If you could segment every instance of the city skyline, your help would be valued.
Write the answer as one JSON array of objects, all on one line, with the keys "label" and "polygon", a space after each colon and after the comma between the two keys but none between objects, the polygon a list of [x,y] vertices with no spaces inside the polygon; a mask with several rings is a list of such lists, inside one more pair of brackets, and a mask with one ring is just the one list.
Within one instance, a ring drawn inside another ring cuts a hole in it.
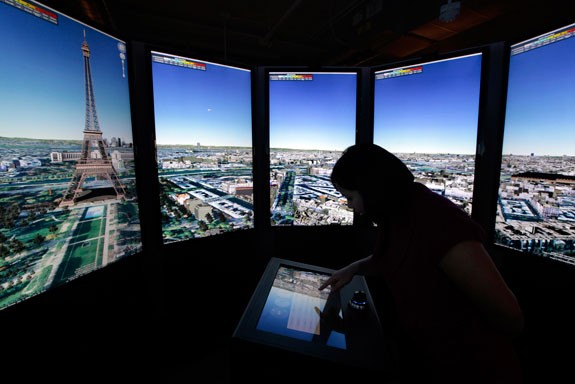
[{"label": "city skyline", "polygon": [[[482,54],[476,54],[452,59],[418,64],[407,67],[422,67],[421,71],[414,71],[410,74],[379,79],[376,78],[374,86],[374,142],[393,153],[428,153],[475,154],[478,122]],[[400,68],[388,70],[394,71]],[[407,69],[404,73],[410,73]]]},{"label": "city skyline", "polygon": [[118,137],[127,142],[132,142],[132,131],[126,58],[122,61],[120,48],[125,47],[124,42],[54,11],[58,16],[57,25],[0,2],[0,23],[3,33],[0,39],[0,49],[3,53],[0,58],[0,69],[3,85],[0,89],[0,136],[56,140],[82,140],[85,117],[83,58],[81,48],[85,34],[91,53],[92,78],[94,82],[96,103],[101,130],[108,137]]}]

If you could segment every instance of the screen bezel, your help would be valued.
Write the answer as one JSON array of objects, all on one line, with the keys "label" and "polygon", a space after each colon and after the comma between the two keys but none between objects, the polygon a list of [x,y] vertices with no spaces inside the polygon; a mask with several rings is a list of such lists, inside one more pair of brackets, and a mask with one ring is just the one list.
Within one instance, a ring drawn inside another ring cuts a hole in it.
[{"label": "screen bezel", "polygon": [[[60,304],[59,296],[67,295],[80,290],[91,289],[93,282],[101,277],[119,270],[128,263],[134,263],[147,254],[149,247],[145,239],[144,230],[145,225],[142,219],[142,208],[141,193],[142,183],[138,175],[141,168],[141,161],[138,152],[139,141],[137,137],[137,130],[134,123],[134,109],[132,89],[133,80],[132,65],[130,54],[130,40],[118,31],[110,32],[106,31],[99,26],[92,25],[89,21],[84,21],[41,1],[29,0],[30,5],[36,5],[45,11],[55,14],[58,18],[63,17],[74,23],[87,29],[93,33],[97,33],[118,43],[123,43],[125,48],[122,59],[126,61],[124,69],[127,82],[128,99],[131,130],[132,152],[134,156],[134,165],[133,176],[135,180],[136,202],[140,237],[138,249],[132,253],[115,259],[86,272],[78,274],[68,280],[62,281],[57,284],[52,284],[38,292],[0,308],[0,315],[9,317],[16,313],[30,311],[30,315],[34,315],[37,310],[42,311],[45,305],[56,306]],[[16,8],[20,12],[25,12],[12,4],[6,3],[7,6]],[[29,16],[33,17],[38,16],[30,12]],[[78,54],[82,55],[78,44]],[[79,128],[78,133],[82,134],[82,128]],[[97,86],[95,88],[96,95],[98,93]],[[90,46],[90,38],[87,45]]]},{"label": "screen bezel", "polygon": [[249,72],[250,76],[251,115],[251,138],[252,160],[253,197],[254,201],[253,208],[252,227],[248,228],[215,234],[196,238],[186,239],[170,242],[166,242],[164,238],[161,209],[161,203],[158,197],[153,198],[157,207],[156,214],[156,219],[159,230],[158,238],[160,248],[178,251],[185,248],[188,244],[202,242],[209,242],[215,239],[230,237],[239,232],[249,232],[254,231],[257,225],[258,216],[257,204],[261,194],[260,189],[256,182],[256,157],[257,147],[255,142],[257,139],[256,127],[257,123],[255,113],[256,96],[254,91],[256,78],[256,67],[242,63],[238,63],[228,59],[210,57],[192,52],[186,52],[169,47],[143,43],[145,46],[145,56],[149,85],[148,105],[150,106],[148,114],[150,134],[154,143],[153,154],[154,161],[153,171],[150,176],[157,191],[160,192],[159,172],[157,162],[156,132],[157,132],[154,107],[154,95],[153,86],[154,82],[152,70],[152,56],[154,53],[184,58],[214,65],[235,68]]},{"label": "screen bezel", "polygon": [[531,257],[540,259],[542,258],[551,265],[555,264],[566,267],[573,268],[574,264],[559,259],[542,257],[541,256],[504,245],[495,241],[496,227],[496,213],[499,195],[499,183],[501,172],[501,167],[503,156],[503,143],[505,139],[505,125],[507,104],[508,86],[508,81],[510,73],[510,65],[512,56],[512,50],[516,47],[550,34],[570,27],[575,28],[575,23],[572,22],[559,25],[552,29],[547,29],[539,33],[523,37],[514,41],[505,41],[505,47],[504,64],[502,67],[504,74],[504,81],[502,82],[503,90],[503,100],[501,128],[499,133],[498,142],[499,147],[497,163],[495,169],[490,170],[493,180],[496,180],[496,185],[493,192],[494,197],[493,202],[489,208],[492,213],[492,220],[489,221],[489,232],[491,236],[491,245],[495,252],[511,256],[513,258],[520,258]]}]

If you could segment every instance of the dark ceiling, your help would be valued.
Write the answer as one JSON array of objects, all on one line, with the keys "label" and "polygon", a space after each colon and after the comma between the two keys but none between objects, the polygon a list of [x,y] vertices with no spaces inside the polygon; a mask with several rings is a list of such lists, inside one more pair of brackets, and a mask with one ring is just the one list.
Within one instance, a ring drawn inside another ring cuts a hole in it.
[{"label": "dark ceiling", "polygon": [[41,3],[110,34],[125,40],[137,40],[196,58],[206,58],[250,65],[372,66],[502,41],[515,42],[535,36],[573,22],[575,17],[575,1],[460,0],[460,15],[454,21],[446,22],[439,20],[440,7],[451,0],[246,0],[207,0],[201,1],[179,0],[146,1],[140,0],[46,0]]}]

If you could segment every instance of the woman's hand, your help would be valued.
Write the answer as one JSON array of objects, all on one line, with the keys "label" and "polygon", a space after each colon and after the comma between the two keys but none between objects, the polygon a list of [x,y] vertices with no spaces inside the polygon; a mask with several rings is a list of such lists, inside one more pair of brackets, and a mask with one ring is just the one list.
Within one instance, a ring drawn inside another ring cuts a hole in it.
[{"label": "woman's hand", "polygon": [[324,290],[327,286],[331,286],[331,290],[336,291],[338,290],[350,282],[357,271],[357,266],[354,262],[345,267],[336,271],[327,279],[320,285],[319,290]]}]

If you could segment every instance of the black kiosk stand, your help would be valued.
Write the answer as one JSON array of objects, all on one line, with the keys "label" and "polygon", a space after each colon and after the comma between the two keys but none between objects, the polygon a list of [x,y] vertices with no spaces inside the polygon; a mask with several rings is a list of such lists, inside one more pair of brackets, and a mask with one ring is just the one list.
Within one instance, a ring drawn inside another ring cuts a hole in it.
[{"label": "black kiosk stand", "polygon": [[230,360],[232,382],[264,383],[288,382],[292,383],[357,381],[361,379],[376,378],[378,383],[394,383],[396,371],[393,358],[365,279],[361,276],[355,276],[351,282],[337,292],[332,292],[329,286],[320,292],[318,287],[334,270],[279,258],[271,258],[233,334]]}]

